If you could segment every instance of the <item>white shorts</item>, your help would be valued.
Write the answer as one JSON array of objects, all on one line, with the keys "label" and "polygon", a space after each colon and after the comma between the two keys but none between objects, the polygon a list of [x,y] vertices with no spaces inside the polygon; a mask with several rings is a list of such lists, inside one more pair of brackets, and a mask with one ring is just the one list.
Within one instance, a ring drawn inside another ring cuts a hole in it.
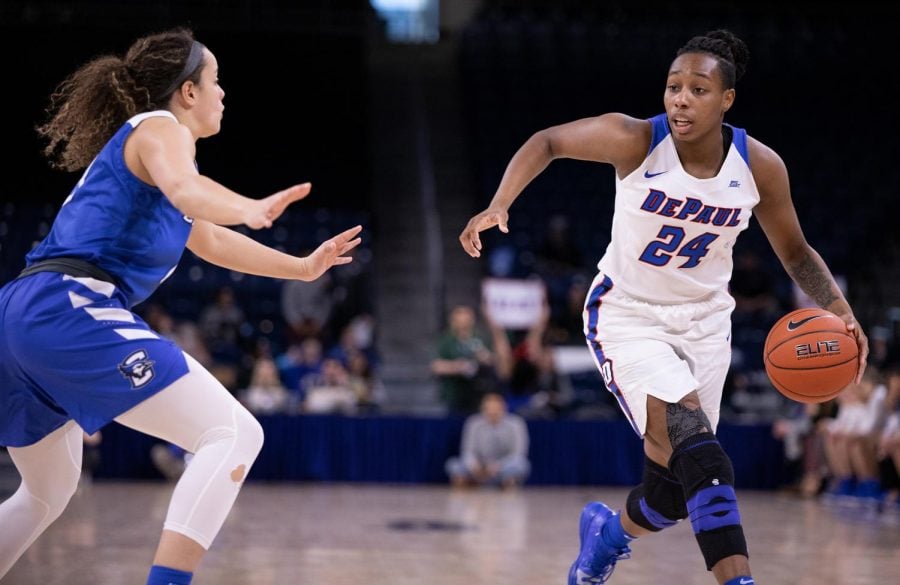
[{"label": "white shorts", "polygon": [[636,299],[618,291],[609,277],[600,272],[594,280],[586,301],[583,315],[586,340],[608,390],[613,393],[637,433],[643,437],[646,430],[647,396],[653,396],[667,403],[675,403],[696,389],[703,409],[715,431],[718,422],[724,382],[731,362],[731,325],[730,316],[735,304],[733,298],[725,291],[716,292],[701,301],[672,305],[659,305]]}]

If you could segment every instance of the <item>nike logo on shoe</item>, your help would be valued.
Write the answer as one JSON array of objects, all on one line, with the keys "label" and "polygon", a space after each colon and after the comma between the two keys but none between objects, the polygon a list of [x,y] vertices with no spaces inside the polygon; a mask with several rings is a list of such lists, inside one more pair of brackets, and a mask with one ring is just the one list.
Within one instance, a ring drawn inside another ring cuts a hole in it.
[{"label": "nike logo on shoe", "polygon": [[[787,326],[788,331],[793,331],[800,327],[804,324],[814,319],[822,317],[824,315],[815,315],[800,320],[800,321],[795,322],[792,320],[790,320]],[[753,583],[752,582],[747,583]]]},{"label": "nike logo on shoe", "polygon": [[644,176],[646,178],[651,178],[665,173],[668,171],[664,171],[653,173],[648,172],[650,171],[645,171]]}]

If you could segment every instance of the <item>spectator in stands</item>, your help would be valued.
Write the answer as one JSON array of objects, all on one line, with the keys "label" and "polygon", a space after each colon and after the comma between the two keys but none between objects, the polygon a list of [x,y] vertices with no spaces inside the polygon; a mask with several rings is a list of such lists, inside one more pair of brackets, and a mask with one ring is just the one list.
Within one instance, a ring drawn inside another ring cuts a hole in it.
[{"label": "spectator in stands", "polygon": [[496,375],[494,371],[494,358],[490,343],[479,335],[475,328],[476,320],[474,310],[468,306],[460,305],[452,309],[449,315],[449,329],[439,338],[437,346],[437,357],[431,362],[431,370],[439,378],[441,398],[450,412],[456,414],[470,414],[476,411],[483,395],[488,391],[496,390]]},{"label": "spectator in stands", "polygon": [[507,406],[503,396],[497,393],[487,393],[482,400],[479,414],[471,415],[464,424],[460,456],[449,459],[446,464],[446,471],[455,487],[475,485],[498,485],[506,489],[522,485],[530,472],[530,463],[528,459],[529,438],[526,424],[522,418],[507,411]]},{"label": "spectator in stands", "polygon": [[309,337],[298,343],[291,344],[284,353],[276,357],[276,363],[282,383],[291,394],[291,403],[288,408],[291,413],[299,410],[303,397],[304,379],[308,376],[318,375],[322,367],[323,353],[322,343],[317,338]]},{"label": "spectator in stands", "polygon": [[[558,385],[554,366],[552,349],[547,342],[547,331],[551,309],[545,304],[539,318],[521,335],[521,331],[507,331],[492,320],[487,311],[483,311],[485,321],[491,331],[495,356],[495,371],[503,389],[508,409],[524,416],[533,417],[555,417],[558,404]],[[511,337],[517,340],[514,346],[510,341]]]},{"label": "spectator in stands", "polygon": [[263,356],[256,359],[251,377],[250,385],[239,394],[239,398],[246,407],[254,414],[272,414],[285,411],[288,405],[290,394],[281,382],[275,362],[269,357]]},{"label": "spectator in stands", "polygon": [[837,402],[833,400],[824,403],[812,404],[791,403],[790,407],[792,411],[789,416],[778,419],[773,424],[773,436],[783,441],[786,461],[790,478],[797,481],[794,488],[802,498],[811,498],[817,496],[821,491],[829,470],[825,454],[825,434],[820,428],[820,421],[834,418],[837,410]]},{"label": "spectator in stands", "polygon": [[348,371],[340,361],[333,358],[325,358],[322,363],[321,372],[317,375],[307,376],[304,381],[305,385],[304,389],[303,412],[315,414],[339,414],[350,415],[356,413],[358,399],[351,381]]},{"label": "spectator in stands", "polygon": [[887,394],[887,388],[880,383],[879,374],[875,368],[870,366],[866,371],[861,382],[850,386],[838,396],[839,408],[837,417],[826,424],[826,453],[833,480],[828,495],[839,497],[850,496],[876,502],[881,496],[881,492],[877,459],[877,448],[886,416],[884,405]]},{"label": "spectator in stands", "polygon": [[374,332],[375,324],[374,319],[369,313],[362,313],[353,317],[341,332],[337,344],[328,350],[327,356],[340,360],[344,365],[349,365],[350,356],[356,353],[364,353],[371,366],[376,362],[376,354],[374,344]]},{"label": "spectator in stands", "polygon": [[347,368],[349,376],[349,384],[353,391],[356,398],[358,413],[367,414],[377,412],[380,403],[384,400],[385,390],[377,376],[366,354],[358,351],[349,356],[347,362]]}]

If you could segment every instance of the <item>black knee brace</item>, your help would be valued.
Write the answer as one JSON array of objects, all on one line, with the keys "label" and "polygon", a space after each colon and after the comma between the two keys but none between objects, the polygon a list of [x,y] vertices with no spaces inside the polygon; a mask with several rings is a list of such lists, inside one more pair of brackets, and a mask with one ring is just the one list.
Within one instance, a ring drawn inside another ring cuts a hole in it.
[{"label": "black knee brace", "polygon": [[734,555],[748,556],[746,541],[743,532],[735,493],[733,488],[734,478],[732,464],[713,433],[707,432],[691,436],[675,447],[670,462],[671,471],[684,487],[687,509],[697,540],[709,570],[723,558]]},{"label": "black knee brace", "polygon": [[628,497],[626,507],[627,513],[630,519],[640,526],[655,532],[676,524],[680,520],[687,517],[687,512],[683,486],[668,470],[645,457],[645,465],[641,484],[631,491]]}]

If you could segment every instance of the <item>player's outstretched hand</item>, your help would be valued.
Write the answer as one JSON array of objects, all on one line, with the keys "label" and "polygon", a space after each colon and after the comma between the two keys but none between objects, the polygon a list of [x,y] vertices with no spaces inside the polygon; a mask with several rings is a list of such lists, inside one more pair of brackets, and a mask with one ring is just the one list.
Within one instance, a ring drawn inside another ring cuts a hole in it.
[{"label": "player's outstretched hand", "polygon": [[352,257],[344,255],[361,243],[361,238],[357,237],[363,228],[358,225],[335,236],[321,244],[316,250],[306,257],[307,267],[307,273],[303,279],[309,281],[316,279],[333,266],[347,264],[352,261]]},{"label": "player's outstretched hand", "polygon": [[471,256],[477,258],[481,255],[482,244],[478,233],[492,227],[497,226],[504,233],[508,233],[508,214],[505,210],[488,208],[470,219],[459,238],[463,248]]},{"label": "player's outstretched hand", "polygon": [[307,182],[287,188],[265,198],[254,202],[247,219],[244,223],[249,227],[253,229],[270,228],[272,224],[285,210],[289,205],[306,197],[311,192],[311,183]]},{"label": "player's outstretched hand", "polygon": [[852,313],[846,313],[837,315],[845,322],[848,331],[855,337],[858,347],[858,372],[854,383],[860,384],[867,365],[867,358],[869,353],[868,340],[860,325]]}]

